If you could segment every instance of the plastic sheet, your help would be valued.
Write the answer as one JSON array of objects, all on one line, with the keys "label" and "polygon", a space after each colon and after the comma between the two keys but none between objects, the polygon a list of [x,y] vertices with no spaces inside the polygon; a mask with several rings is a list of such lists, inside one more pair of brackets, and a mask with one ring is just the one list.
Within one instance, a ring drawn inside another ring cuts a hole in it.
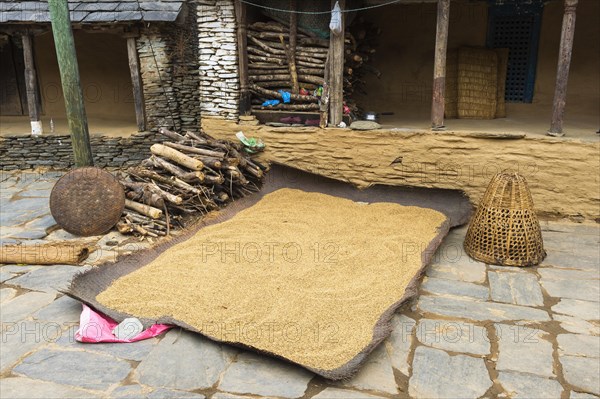
[{"label": "plastic sheet", "polygon": [[[155,324],[136,335],[127,339],[119,339],[111,332],[120,324],[110,318],[95,311],[83,303],[83,309],[80,318],[80,326],[75,334],[75,338],[78,342],[93,343],[127,343],[139,341],[157,336],[173,327],[172,325],[160,324]],[[121,326],[121,329],[126,328],[126,326]]]}]

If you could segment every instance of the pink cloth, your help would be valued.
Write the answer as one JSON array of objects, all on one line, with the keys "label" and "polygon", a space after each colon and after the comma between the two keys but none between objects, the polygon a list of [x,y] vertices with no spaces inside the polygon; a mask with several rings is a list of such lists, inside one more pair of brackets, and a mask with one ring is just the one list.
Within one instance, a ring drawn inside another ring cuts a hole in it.
[{"label": "pink cloth", "polygon": [[80,342],[93,343],[107,342],[116,343],[126,343],[139,341],[157,336],[173,327],[172,325],[159,324],[155,324],[140,333],[131,339],[118,339],[111,331],[119,324],[108,317],[97,312],[92,309],[83,303],[83,309],[80,318],[80,326],[75,335],[75,339]]}]

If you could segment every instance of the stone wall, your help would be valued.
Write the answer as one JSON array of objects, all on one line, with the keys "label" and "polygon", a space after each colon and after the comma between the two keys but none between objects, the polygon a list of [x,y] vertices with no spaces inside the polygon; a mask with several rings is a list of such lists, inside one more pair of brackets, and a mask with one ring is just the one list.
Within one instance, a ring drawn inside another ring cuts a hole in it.
[{"label": "stone wall", "polygon": [[239,113],[239,80],[235,14],[233,0],[198,0],[198,29],[201,113],[202,118],[224,119],[237,120]]},{"label": "stone wall", "polygon": [[162,24],[155,24],[145,28],[137,40],[137,45],[144,91],[147,125],[147,130],[155,131],[160,127],[166,127],[179,131],[185,130],[198,131],[200,122],[200,94],[198,90],[200,83],[198,71],[198,47],[195,41],[198,34],[196,22],[197,16],[196,0],[189,0],[185,8],[182,12],[181,20],[176,23]]},{"label": "stone wall", "polygon": [[[43,167],[59,169],[70,168],[73,164],[71,140],[69,135],[45,135],[40,136],[14,136],[0,138],[0,170],[31,169],[29,168]],[[102,136],[91,136],[91,145],[95,166],[117,168],[138,165],[140,161],[150,156],[150,146],[155,142],[163,141],[161,137],[152,132],[141,132],[125,138]]]}]

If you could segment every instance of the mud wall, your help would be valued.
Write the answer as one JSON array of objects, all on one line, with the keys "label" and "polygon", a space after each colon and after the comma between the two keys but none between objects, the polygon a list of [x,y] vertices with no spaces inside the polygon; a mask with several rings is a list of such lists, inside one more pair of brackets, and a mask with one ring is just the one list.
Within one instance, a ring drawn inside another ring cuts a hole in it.
[{"label": "mud wall", "polygon": [[[366,79],[368,95],[356,97],[359,102],[378,111],[395,111],[397,115],[428,119],[430,114],[437,7],[436,3],[411,3],[390,6],[380,9],[374,9],[363,14],[364,18],[375,23],[382,31],[379,46],[373,60],[373,65],[382,72],[381,80],[370,74]],[[566,120],[582,115],[597,115],[600,107],[600,54],[600,31],[597,26],[597,17],[600,13],[600,2],[596,0],[580,0],[578,6],[573,53],[569,81],[566,114]],[[564,5],[564,1],[552,1],[545,4],[543,12],[533,104],[508,104],[509,118],[511,109],[538,114],[541,118],[550,119],[556,76],[556,70]],[[464,0],[451,1],[448,49],[464,46],[485,46],[487,31],[488,6],[486,1],[473,2]]]},{"label": "mud wall", "polygon": [[[527,178],[537,210],[544,215],[581,217],[592,219],[600,219],[600,176],[594,172],[594,165],[600,164],[600,144],[572,139],[557,139],[541,136],[530,136],[520,139],[499,139],[478,137],[476,133],[447,132],[374,130],[359,132],[346,129],[290,128],[273,128],[265,126],[243,126],[245,136],[261,138],[267,146],[262,158],[355,184],[360,187],[379,184],[443,188],[463,190],[477,205],[494,174],[503,170],[518,171]],[[203,119],[203,129],[218,138],[232,139],[241,126],[223,121]]]},{"label": "mud wall", "polygon": [[[116,119],[135,123],[135,115],[125,39],[116,35],[104,33],[92,33],[76,30],[74,34],[82,87],[87,115],[92,117]],[[46,118],[65,118],[64,100],[52,33],[47,32],[34,38],[34,49],[40,89],[42,97],[42,109]]]},{"label": "mud wall", "polygon": [[[600,46],[600,30],[598,26],[598,17],[600,13],[600,1],[594,0],[580,0],[577,7],[575,33],[568,85],[565,119],[569,119],[581,115],[595,115],[597,120],[600,107]],[[534,98],[533,102],[551,109],[554,93],[562,21],[564,10],[564,1],[554,1],[545,4],[543,13]]]},{"label": "mud wall", "polygon": [[[144,26],[136,40],[143,86],[147,124],[147,130],[155,131],[161,126],[182,130],[198,131],[200,112],[197,33],[195,1],[189,1],[189,5],[183,12],[181,22],[168,24],[158,23]],[[75,30],[74,33],[82,86],[87,114],[91,118],[121,121],[130,125],[136,122],[126,44],[126,39],[119,35]],[[36,63],[42,95],[45,119],[65,117],[64,101],[53,40],[51,31],[35,37]]]},{"label": "mud wall", "polygon": [[[433,67],[436,29],[437,3],[409,3],[394,5],[368,11],[363,14],[365,19],[372,22],[381,29],[379,45],[373,59],[373,66],[383,74],[379,80],[373,75],[367,75],[366,80],[367,95],[356,97],[360,104],[368,105],[368,109],[383,111],[393,111],[397,114],[429,120],[431,106]],[[487,2],[469,2],[461,0],[451,2],[448,48],[452,49],[461,46],[484,46],[487,32]]]}]

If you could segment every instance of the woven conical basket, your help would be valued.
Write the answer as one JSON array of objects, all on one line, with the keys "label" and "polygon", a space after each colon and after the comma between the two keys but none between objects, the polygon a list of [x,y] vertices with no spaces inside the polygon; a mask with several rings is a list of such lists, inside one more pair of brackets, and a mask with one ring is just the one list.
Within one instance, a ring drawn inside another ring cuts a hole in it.
[{"label": "woven conical basket", "polygon": [[536,216],[531,195],[524,177],[516,173],[508,173],[500,172],[492,179],[469,226],[465,240],[464,247],[469,256],[485,263],[508,266],[530,266],[539,264],[546,257],[539,222]]}]

